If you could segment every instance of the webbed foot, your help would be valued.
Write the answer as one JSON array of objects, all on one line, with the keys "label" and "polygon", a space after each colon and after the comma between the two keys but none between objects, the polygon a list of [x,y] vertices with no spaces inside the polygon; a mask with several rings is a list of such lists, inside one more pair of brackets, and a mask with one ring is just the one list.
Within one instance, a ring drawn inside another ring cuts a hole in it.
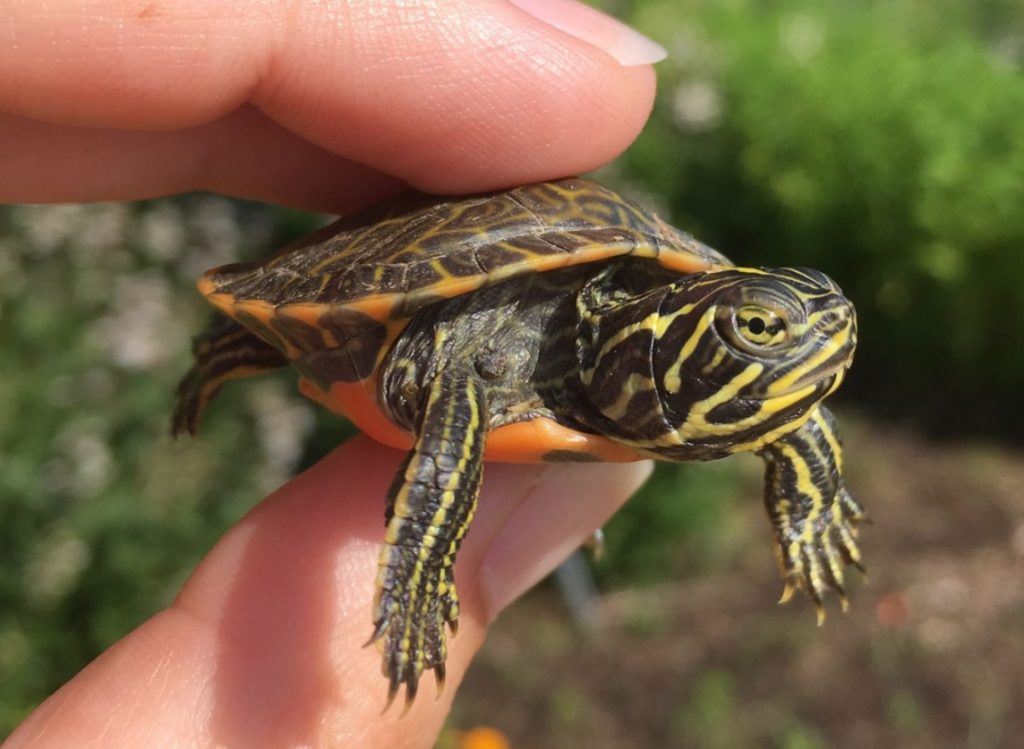
[{"label": "webbed foot", "polygon": [[852,565],[862,572],[866,572],[856,540],[858,524],[866,518],[862,508],[842,483],[836,496],[821,512],[811,511],[817,517],[808,517],[801,532],[797,532],[795,524],[783,529],[778,528],[777,549],[780,568],[786,583],[779,603],[788,602],[797,590],[805,591],[815,604],[818,624],[823,624],[825,617],[823,594],[829,588],[838,594],[843,612],[847,611],[849,605],[844,586],[844,567]]},{"label": "webbed foot", "polygon": [[858,525],[866,520],[864,510],[847,489],[841,475],[841,448],[833,417],[825,408],[819,407],[801,428],[785,436],[762,451],[766,464],[766,505],[776,536],[776,552],[785,587],[779,603],[789,601],[797,590],[803,590],[814,602],[819,625],[825,621],[823,595],[829,588],[838,594],[844,612],[848,607],[844,583],[844,568],[850,564],[865,573],[865,569],[857,542]]},{"label": "webbed foot", "polygon": [[[446,625],[454,634],[457,630],[458,606],[457,594],[449,582],[438,585],[420,584],[415,592],[410,588],[405,588],[393,580],[385,580],[378,597],[374,630],[367,644],[378,643],[382,653],[382,672],[388,681],[388,696],[384,711],[390,707],[404,684],[405,690],[405,710],[409,709],[417,694],[420,676],[427,670],[433,669],[439,695],[443,688],[446,674],[447,638]],[[390,548],[385,553],[396,551]]]}]

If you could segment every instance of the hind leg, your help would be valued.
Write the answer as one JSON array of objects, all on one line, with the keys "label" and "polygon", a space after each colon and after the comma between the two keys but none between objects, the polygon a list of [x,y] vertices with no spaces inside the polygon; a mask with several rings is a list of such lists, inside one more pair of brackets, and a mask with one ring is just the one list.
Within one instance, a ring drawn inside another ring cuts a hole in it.
[{"label": "hind leg", "polygon": [[172,435],[184,433],[195,434],[206,407],[227,380],[259,375],[287,365],[288,361],[281,352],[233,320],[218,314],[216,319],[193,343],[194,365],[179,384],[176,395],[176,404],[172,419]]}]

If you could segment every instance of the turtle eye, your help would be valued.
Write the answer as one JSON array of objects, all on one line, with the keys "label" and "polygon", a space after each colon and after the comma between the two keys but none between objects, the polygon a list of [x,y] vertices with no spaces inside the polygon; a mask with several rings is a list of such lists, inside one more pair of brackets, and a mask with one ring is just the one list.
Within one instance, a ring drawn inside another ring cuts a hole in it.
[{"label": "turtle eye", "polygon": [[756,353],[785,344],[790,340],[790,332],[786,320],[778,312],[759,305],[745,305],[736,309],[731,316],[731,325],[724,326],[726,334],[733,343],[743,350]]}]

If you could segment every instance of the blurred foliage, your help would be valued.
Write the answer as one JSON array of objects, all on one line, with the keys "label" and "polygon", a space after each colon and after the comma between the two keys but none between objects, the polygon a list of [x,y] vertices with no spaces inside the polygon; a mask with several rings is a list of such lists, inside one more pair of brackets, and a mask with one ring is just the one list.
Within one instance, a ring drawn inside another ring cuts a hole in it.
[{"label": "blurred foliage", "polygon": [[210,316],[192,289],[195,277],[212,263],[233,259],[241,247],[268,249],[279,240],[277,225],[307,231],[316,220],[279,211],[277,221],[262,207],[202,196],[132,205],[0,208],[0,327],[4,356],[0,357],[0,671],[0,733],[69,676],[149,614],[166,605],[204,552],[250,505],[289,476],[300,456],[313,409],[291,398],[287,378],[272,378],[250,389],[228,389],[205,423],[202,440],[173,442],[167,433],[174,386],[187,366],[189,338]]},{"label": "blurred foliage", "polygon": [[670,49],[670,60],[659,66],[660,93],[654,116],[642,137],[615,169],[669,209],[675,221],[744,264],[806,264],[829,271],[857,304],[861,330],[858,361],[844,390],[888,415],[911,415],[947,432],[968,428],[1024,435],[1018,415],[1024,406],[1024,217],[1024,107],[1024,5],[1017,0],[965,3],[954,0],[883,0],[855,3],[648,0],[611,5]]},{"label": "blurred foliage", "polygon": [[[661,93],[649,127],[633,148],[603,176],[673,217],[675,222],[745,264],[807,263],[834,275],[859,306],[862,345],[844,396],[893,418],[917,418],[948,429],[999,429],[1019,437],[1024,388],[1022,249],[1024,245],[1024,6],[1017,0],[877,0],[873,2],[728,0],[609,0],[601,4],[666,44],[672,58],[659,66]],[[348,435],[347,426],[291,396],[294,378],[285,374],[227,389],[205,422],[202,440],[173,443],[165,436],[175,383],[188,364],[188,340],[208,317],[191,284],[206,266],[259,255],[312,228],[319,219],[206,195],[131,205],[0,208],[0,698],[0,733],[100,650],[165,603],[214,540],[259,497]],[[746,496],[751,463],[665,468],[607,528],[609,554],[598,573],[609,582],[644,581],[714,565],[730,508]],[[698,686],[690,711],[713,716],[733,710],[734,686],[720,679]],[[780,746],[816,746],[818,740],[796,729]],[[688,718],[689,731],[713,730]]]},{"label": "blurred foliage", "polygon": [[[672,217],[672,221],[746,265],[806,265],[823,269],[839,281],[858,308],[860,332],[857,361],[839,396],[892,419],[909,419],[942,434],[976,432],[1024,437],[1019,415],[1024,407],[1024,7],[1018,0],[965,3],[954,0],[878,0],[874,2],[621,0],[597,3],[666,45],[670,58],[659,65],[659,95],[648,127],[625,156],[607,169],[607,177]],[[701,565],[714,548],[705,531],[727,512],[737,490],[730,467],[706,480],[688,466],[661,466],[640,501],[631,503],[608,524],[608,561],[598,572],[611,580],[646,579]]]}]

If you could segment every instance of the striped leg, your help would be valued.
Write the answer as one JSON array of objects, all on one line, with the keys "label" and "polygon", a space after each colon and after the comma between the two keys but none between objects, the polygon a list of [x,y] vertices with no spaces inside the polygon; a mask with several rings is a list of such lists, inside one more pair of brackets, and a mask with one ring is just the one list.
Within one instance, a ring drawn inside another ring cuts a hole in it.
[{"label": "striped leg", "polygon": [[184,432],[195,434],[205,408],[227,380],[257,375],[287,365],[288,361],[281,352],[229,318],[218,315],[211,325],[193,341],[194,365],[179,384],[176,396],[176,404],[172,419],[172,434],[176,436]]},{"label": "striped leg", "polygon": [[446,650],[445,624],[456,630],[459,607],[453,576],[455,555],[474,515],[482,474],[484,444],[487,426],[484,386],[472,375],[442,373],[429,387],[421,417],[419,437],[391,486],[387,519],[387,543],[380,555],[374,611],[374,631],[370,641],[382,641],[384,674],[389,678],[389,705],[404,683],[407,705],[414,699],[421,673],[432,667],[440,688],[444,682]]},{"label": "striped leg", "polygon": [[864,571],[856,539],[858,524],[866,517],[862,507],[847,490],[841,474],[842,463],[841,448],[834,418],[826,408],[819,406],[801,428],[765,448],[761,453],[766,462],[766,507],[776,535],[776,549],[781,571],[786,583],[781,602],[789,600],[797,589],[805,591],[815,603],[819,624],[825,619],[821,596],[827,587],[837,591],[845,611],[847,603],[843,586],[843,567],[851,564]]}]

